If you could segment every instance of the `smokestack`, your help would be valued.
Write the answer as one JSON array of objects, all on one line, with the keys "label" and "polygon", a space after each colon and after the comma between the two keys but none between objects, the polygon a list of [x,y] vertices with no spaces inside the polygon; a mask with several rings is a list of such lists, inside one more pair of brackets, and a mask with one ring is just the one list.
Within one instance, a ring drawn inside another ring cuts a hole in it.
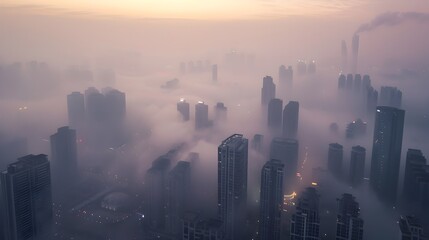
[{"label": "smokestack", "polygon": [[352,39],[352,59],[351,72],[352,74],[356,74],[357,73],[358,59],[359,41],[359,35],[355,34],[354,35]]},{"label": "smokestack", "polygon": [[344,40],[342,40],[341,51],[341,71],[342,73],[346,73],[348,69],[348,57],[346,41]]}]

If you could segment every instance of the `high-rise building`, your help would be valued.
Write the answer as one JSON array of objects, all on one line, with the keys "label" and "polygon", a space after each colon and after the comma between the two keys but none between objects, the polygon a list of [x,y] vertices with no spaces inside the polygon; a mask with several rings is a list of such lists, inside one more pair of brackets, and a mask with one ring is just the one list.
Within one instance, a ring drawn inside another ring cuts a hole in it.
[{"label": "high-rise building", "polygon": [[67,96],[68,118],[69,126],[75,129],[82,129],[84,125],[85,119],[85,107],[84,96],[82,93],[78,92],[73,92]]},{"label": "high-rise building", "polygon": [[399,223],[400,235],[400,240],[428,240],[429,238],[429,237],[424,234],[423,227],[419,219],[415,217],[411,216],[401,216],[398,223]]},{"label": "high-rise building", "polygon": [[376,114],[374,132],[372,153],[370,177],[370,183],[372,187],[381,198],[389,202],[394,203],[396,199],[400,164],[403,133],[405,111],[397,108],[382,106],[376,108]]},{"label": "high-rise building", "polygon": [[316,72],[316,61],[314,60],[312,60],[308,63],[307,68],[307,73],[310,74],[315,74]]},{"label": "high-rise building", "polygon": [[190,117],[190,105],[185,99],[181,98],[179,102],[177,104],[177,111],[181,114],[183,121],[189,121]]},{"label": "high-rise building", "polygon": [[107,118],[106,120],[115,126],[122,123],[125,118],[126,114],[126,97],[125,93],[115,89],[110,89],[110,88],[106,90],[104,94],[105,98],[105,104],[106,108]]},{"label": "high-rise building", "polygon": [[288,66],[288,68],[285,67],[287,66],[281,65],[279,68],[279,82],[281,83],[292,84],[293,80],[293,73],[292,66]]},{"label": "high-rise building", "polygon": [[418,202],[420,197],[420,189],[419,184],[420,180],[424,179],[428,174],[425,168],[426,168],[427,161],[421,150],[415,149],[408,149],[406,157],[405,172],[404,176],[403,193],[404,198],[409,202]]},{"label": "high-rise building", "polygon": [[269,159],[275,160],[279,160],[284,166],[284,187],[287,191],[290,187],[294,182],[294,178],[295,178],[298,166],[298,160],[299,144],[296,139],[292,139],[276,137],[271,141],[270,148],[270,154]]},{"label": "high-rise building", "polygon": [[190,212],[186,212],[183,218],[183,235],[178,239],[187,240],[223,240],[222,223],[219,219],[205,219],[197,214]]},{"label": "high-rise building", "polygon": [[358,67],[358,59],[359,41],[359,35],[355,34],[352,39],[352,58],[351,71],[354,75],[357,71]]},{"label": "high-rise building", "polygon": [[251,142],[251,145],[252,149],[253,149],[260,153],[263,151],[263,135],[259,134],[255,134]]},{"label": "high-rise building", "polygon": [[187,211],[188,204],[190,199],[188,197],[190,194],[190,179],[191,175],[190,170],[190,163],[185,161],[179,161],[175,167],[171,170],[168,177],[167,210],[167,228],[170,233],[176,236],[181,236],[182,231],[182,219],[184,216],[185,211]]},{"label": "high-rise building", "polygon": [[208,113],[208,105],[204,104],[204,102],[200,101],[195,105],[195,129],[199,130],[202,129],[206,128],[209,126]]},{"label": "high-rise building", "polygon": [[338,89],[342,90],[346,89],[346,76],[344,74],[340,74],[339,78],[338,79]]},{"label": "high-rise building", "polygon": [[369,75],[364,75],[362,81],[362,88],[364,91],[364,93],[366,89],[367,90],[370,86],[371,88],[371,80]]},{"label": "high-rise building", "polygon": [[275,98],[276,86],[273,81],[273,78],[270,76],[265,76],[263,79],[263,86],[261,90],[261,104],[264,105],[268,105],[270,101],[270,100]]},{"label": "high-rise building", "polygon": [[350,165],[349,178],[351,185],[356,187],[362,183],[364,177],[365,165],[365,160],[366,150],[364,147],[360,146],[354,146],[352,148],[350,161]]},{"label": "high-rise building", "polygon": [[365,135],[367,127],[367,123],[362,121],[360,118],[356,120],[355,120],[347,125],[346,130],[346,138],[351,139],[364,135]]},{"label": "high-rise building", "polygon": [[215,120],[219,121],[223,121],[227,119],[227,107],[222,102],[218,102],[215,107],[214,110],[215,116]]},{"label": "high-rise building", "polygon": [[1,182],[2,214],[5,234],[3,239],[11,240],[32,239],[39,240],[51,238],[52,212],[52,201],[51,188],[50,165],[46,155],[41,154],[39,155],[28,155],[19,159],[15,162],[8,165],[7,169],[1,173]]},{"label": "high-rise building", "polygon": [[388,106],[398,108],[400,108],[402,103],[402,92],[398,89],[395,87],[386,86],[382,86],[381,88],[379,101],[379,105],[382,106]]},{"label": "high-rise building", "polygon": [[218,80],[218,66],[219,65],[215,64],[213,65],[212,66],[212,81],[215,82]]},{"label": "high-rise building", "polygon": [[282,205],[283,205],[283,164],[278,160],[271,160],[266,162],[262,169],[261,176],[260,206],[259,232],[260,240],[279,240],[280,238]]},{"label": "high-rise building", "polygon": [[320,228],[319,205],[319,196],[316,189],[309,186],[299,197],[298,202],[296,206],[296,212],[292,215],[290,231],[290,240],[320,240]]},{"label": "high-rise building", "polygon": [[354,92],[359,93],[361,91],[362,81],[362,76],[359,74],[355,74],[354,81]]},{"label": "high-rise building", "polygon": [[105,100],[105,96],[101,93],[95,88],[91,87],[86,90],[85,91],[85,101],[86,119],[88,123],[91,128],[99,125],[100,123],[105,121],[106,117],[106,108],[107,108]]},{"label": "high-rise building", "polygon": [[78,177],[77,162],[77,146],[76,131],[66,126],[58,129],[56,133],[50,136],[51,152],[52,174],[54,180],[54,184],[56,192],[62,192],[62,190],[66,190],[68,186],[73,185]]},{"label": "high-rise building", "polygon": [[283,114],[283,130],[282,132],[284,137],[291,138],[296,138],[297,136],[299,117],[299,102],[295,101],[289,101],[289,103],[284,107]]},{"label": "high-rise building", "polygon": [[297,71],[298,75],[305,75],[307,72],[307,64],[304,62],[306,61],[300,60],[297,63]]},{"label": "high-rise building", "polygon": [[354,197],[350,194],[345,193],[339,201],[338,204],[338,211],[336,225],[336,240],[363,240],[363,227],[364,221],[360,217],[360,211],[359,204],[356,202]]},{"label": "high-rise building", "polygon": [[219,217],[223,224],[223,231],[227,240],[238,240],[244,238],[244,229],[246,217],[247,187],[248,146],[248,140],[240,134],[234,134],[223,141],[218,148],[218,207]]},{"label": "high-rise building", "polygon": [[346,81],[346,87],[348,90],[352,90],[353,89],[354,79],[353,74],[347,74]]},{"label": "high-rise building", "polygon": [[378,101],[378,94],[377,90],[375,90],[372,86],[369,86],[368,90],[367,88],[367,98],[366,102],[367,112],[370,114],[374,114],[376,111],[376,109]]},{"label": "high-rise building", "polygon": [[271,99],[268,105],[268,127],[271,127],[269,128],[279,130],[281,129],[282,121],[282,116],[283,102],[281,99],[273,98],[275,99]]},{"label": "high-rise building", "polygon": [[331,143],[330,145],[329,143],[328,160],[328,168],[329,170],[334,176],[339,177],[342,175],[343,152],[343,146],[337,143]]},{"label": "high-rise building", "polygon": [[341,72],[345,73],[346,72],[348,71],[348,57],[346,41],[344,40],[342,40],[341,49]]}]

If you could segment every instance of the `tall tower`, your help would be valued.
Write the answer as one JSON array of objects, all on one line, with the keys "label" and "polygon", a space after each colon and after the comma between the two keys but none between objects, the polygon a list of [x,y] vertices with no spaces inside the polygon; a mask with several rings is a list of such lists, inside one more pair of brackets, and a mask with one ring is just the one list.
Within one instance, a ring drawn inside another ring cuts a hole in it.
[{"label": "tall tower", "polygon": [[284,107],[283,114],[283,136],[289,138],[296,138],[297,136],[298,127],[299,115],[299,102],[295,101],[289,101],[289,103]]},{"label": "tall tower", "polygon": [[225,239],[230,240],[235,240],[244,239],[244,229],[246,217],[245,218],[247,197],[247,177],[248,155],[248,140],[240,134],[234,134],[223,141],[218,148],[218,208],[219,216],[223,223],[223,227],[225,235]]},{"label": "tall tower", "polygon": [[30,239],[50,239],[50,232],[52,221],[52,203],[51,188],[50,165],[46,155],[41,154],[39,155],[28,155],[19,159],[15,162],[8,165],[7,169],[1,173],[1,178],[2,208],[4,212],[2,212],[5,234],[3,239],[13,240]]},{"label": "tall tower", "polygon": [[282,122],[282,115],[283,101],[280,99],[274,98],[270,100],[268,107],[268,127],[274,130],[278,130],[278,132],[281,128]]},{"label": "tall tower", "polygon": [[363,240],[363,226],[364,222],[360,217],[360,211],[359,204],[356,202],[354,197],[350,194],[345,193],[339,201],[338,204],[338,210],[336,228],[337,228],[336,233],[336,240]]},{"label": "tall tower", "polygon": [[354,146],[353,148],[352,146],[350,165],[349,178],[351,185],[355,187],[361,184],[364,178],[365,162],[366,149],[364,147],[358,146]]},{"label": "tall tower", "polygon": [[261,176],[260,208],[260,212],[259,231],[260,240],[280,240],[281,221],[281,217],[283,201],[283,165],[280,161],[272,159],[265,164],[262,169]]},{"label": "tall tower", "polygon": [[85,107],[84,96],[82,93],[78,92],[72,92],[71,94],[67,95],[67,99],[68,115],[69,126],[75,129],[82,129],[84,125],[85,119]]},{"label": "tall tower", "polygon": [[170,171],[168,178],[168,189],[167,218],[167,227],[170,233],[177,236],[181,236],[182,225],[181,220],[184,216],[184,214],[187,209],[187,205],[189,201],[188,197],[190,193],[190,163],[186,161],[179,161],[175,167]]},{"label": "tall tower", "polygon": [[352,74],[356,74],[357,72],[358,63],[358,59],[359,41],[359,35],[355,34],[352,39],[352,61],[351,72]]},{"label": "tall tower", "polygon": [[204,102],[200,101],[195,105],[195,130],[196,128],[198,130],[203,129],[209,126],[208,113],[208,105],[204,104]]},{"label": "tall tower", "polygon": [[263,86],[261,90],[261,104],[265,106],[266,104],[267,106],[270,101],[270,100],[275,98],[276,86],[273,81],[273,79],[271,76],[267,76],[263,78]]},{"label": "tall tower", "polygon": [[330,145],[329,143],[328,160],[328,168],[331,173],[336,177],[340,177],[342,173],[343,153],[343,146],[337,143],[331,143]]},{"label": "tall tower", "polygon": [[190,105],[186,100],[182,98],[177,104],[177,111],[181,114],[183,121],[189,121],[190,117]]},{"label": "tall tower", "polygon": [[295,178],[298,166],[298,160],[299,144],[297,140],[277,137],[271,141],[270,148],[270,159],[275,160],[279,160],[284,166],[284,189],[288,191],[291,186],[293,185]]},{"label": "tall tower", "polygon": [[50,136],[51,152],[52,169],[52,173],[54,181],[54,185],[60,192],[67,187],[71,185],[76,181],[77,175],[77,150],[76,131],[66,126],[58,129],[56,133]]},{"label": "tall tower", "polygon": [[316,189],[311,187],[309,187],[300,195],[296,209],[296,212],[292,215],[290,232],[291,240],[320,240],[320,228],[319,205],[319,196]]},{"label": "tall tower", "polygon": [[215,82],[218,80],[218,66],[219,65],[215,64],[213,65],[212,66],[212,81]]},{"label": "tall tower", "polygon": [[402,143],[404,122],[405,111],[397,108],[382,106],[376,108],[376,114],[374,132],[372,153],[370,177],[370,183],[372,187],[380,197],[388,202],[394,203],[396,200],[400,163]]},{"label": "tall tower", "polygon": [[420,191],[419,187],[419,180],[423,180],[428,174],[424,169],[427,163],[427,161],[421,150],[415,149],[408,149],[406,157],[405,174],[404,173],[403,195],[406,200],[410,202],[414,202],[419,200],[419,195]]}]

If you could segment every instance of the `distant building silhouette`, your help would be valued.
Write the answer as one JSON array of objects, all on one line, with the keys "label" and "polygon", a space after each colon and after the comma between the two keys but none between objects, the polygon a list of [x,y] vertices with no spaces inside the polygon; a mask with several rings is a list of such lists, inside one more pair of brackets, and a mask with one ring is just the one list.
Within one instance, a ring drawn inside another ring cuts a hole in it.
[{"label": "distant building silhouette", "polygon": [[281,219],[283,200],[283,164],[278,160],[271,160],[266,162],[262,169],[261,176],[260,206],[259,231],[260,240],[280,240],[281,232]]},{"label": "distant building silhouette", "polygon": [[351,139],[364,135],[365,135],[367,127],[367,123],[362,121],[361,119],[358,119],[348,124],[346,128],[346,138]]},{"label": "distant building silhouette", "polygon": [[51,188],[50,165],[46,155],[41,154],[39,155],[29,155],[20,158],[15,162],[8,165],[7,169],[1,173],[1,193],[2,214],[5,234],[3,239],[11,240],[32,239],[48,239],[51,237],[52,213],[52,199]]},{"label": "distant building silhouette", "polygon": [[186,100],[182,98],[177,104],[177,111],[181,114],[183,121],[189,121],[190,119],[190,105]]},{"label": "distant building silhouette", "polygon": [[402,92],[398,89],[396,87],[382,86],[381,89],[380,93],[379,104],[377,105],[384,106],[389,106],[391,107],[400,108],[402,104]]},{"label": "distant building silhouette", "polygon": [[215,120],[218,121],[225,121],[227,118],[227,107],[222,102],[218,102],[215,106],[214,110],[215,116]]},{"label": "distant building silhouette", "polygon": [[405,172],[404,176],[403,193],[404,199],[408,205],[413,207],[416,212],[427,212],[429,209],[429,167],[427,164],[427,159],[420,150],[416,149],[408,149],[406,157]]},{"label": "distant building silhouette", "polygon": [[339,78],[338,79],[338,89],[342,90],[346,89],[346,76],[344,74],[340,74]]},{"label": "distant building silhouette", "polygon": [[315,74],[316,72],[316,62],[315,60],[311,60],[307,65],[307,73],[310,74]]},{"label": "distant building silhouette", "polygon": [[75,129],[81,129],[84,127],[85,119],[85,107],[84,96],[82,93],[78,92],[73,92],[67,96],[68,118],[69,126]]},{"label": "distant building silhouette", "polygon": [[208,117],[208,105],[204,104],[204,102],[200,101],[195,105],[195,128],[196,130],[200,130],[208,127],[210,124]]},{"label": "distant building silhouette", "polygon": [[284,107],[283,114],[283,136],[289,138],[297,138],[298,125],[299,119],[299,102],[295,101],[289,101],[289,103]]},{"label": "distant building silhouette", "polygon": [[222,223],[219,219],[206,219],[202,217],[195,213],[188,212],[184,214],[183,223],[183,233],[181,238],[178,239],[187,240],[223,240]]},{"label": "distant building silhouette", "polygon": [[274,84],[273,79],[271,76],[267,76],[263,78],[263,86],[261,90],[261,104],[265,106],[266,105],[268,105],[271,100],[275,98],[276,89],[276,85]]},{"label": "distant building silhouette", "polygon": [[263,151],[263,138],[264,136],[260,134],[255,134],[251,142],[251,145],[252,149],[253,149],[260,153]]},{"label": "distant building silhouette", "polygon": [[358,68],[358,60],[359,42],[359,35],[355,34],[352,39],[352,58],[351,69],[351,73],[355,74],[357,72]]},{"label": "distant building silhouette", "polygon": [[67,189],[69,187],[75,184],[78,177],[77,160],[77,144],[76,131],[66,126],[58,129],[56,133],[50,136],[51,154],[52,174],[54,181],[55,190],[60,193]]},{"label": "distant building silhouette", "polygon": [[399,173],[401,153],[403,133],[405,111],[400,109],[390,107],[378,106],[376,112],[371,163],[370,179],[370,183],[372,187],[380,197],[388,202],[394,203],[396,199]]},{"label": "distant building silhouette", "polygon": [[360,211],[359,204],[356,202],[354,197],[350,194],[343,194],[341,199],[339,199],[338,206],[337,222],[336,233],[336,240],[363,240],[363,227],[364,221],[359,217]]},{"label": "distant building silhouette", "polygon": [[359,74],[355,74],[354,81],[354,92],[359,93],[361,91],[362,83],[362,76]]},{"label": "distant building silhouette", "polygon": [[307,64],[304,62],[306,61],[300,60],[297,63],[297,71],[298,75],[305,75],[307,72]]},{"label": "distant building silhouette", "polygon": [[378,92],[374,88],[370,86],[367,90],[367,98],[366,102],[367,112],[370,114],[374,114],[376,111],[376,109],[378,101]]},{"label": "distant building silhouette", "polygon": [[190,170],[190,163],[185,161],[179,161],[174,168],[170,171],[168,175],[167,212],[167,228],[170,233],[178,237],[182,237],[182,220],[184,216],[185,212],[188,208],[188,204],[191,199],[189,198],[190,194],[191,175]]},{"label": "distant building silhouette", "polygon": [[364,177],[365,165],[366,148],[359,146],[357,146],[352,147],[350,162],[350,165],[349,178],[351,185],[355,187],[360,185],[362,182]]},{"label": "distant building silhouette", "polygon": [[247,187],[248,145],[248,140],[240,134],[234,134],[223,141],[218,148],[218,208],[220,220],[223,222],[223,231],[227,240],[236,240],[243,239],[245,232],[244,228],[246,219]]},{"label": "distant building silhouette", "polygon": [[398,239],[405,240],[428,240],[429,238],[428,236],[424,234],[423,226],[418,218],[411,216],[401,216],[399,220],[400,238]]},{"label": "distant building silhouette", "polygon": [[279,68],[279,82],[291,85],[293,81],[293,73],[292,66],[288,66],[288,68],[285,67],[287,66],[281,65]]},{"label": "distant building silhouette", "polygon": [[319,205],[319,196],[316,189],[311,187],[307,187],[305,191],[300,194],[299,197],[298,202],[296,206],[296,212],[292,215],[290,231],[290,240],[320,240],[320,228]]},{"label": "distant building silhouette", "polygon": [[273,98],[275,99],[271,99],[268,105],[268,127],[273,130],[280,131],[282,124],[282,116],[283,102],[281,99]]},{"label": "distant building silhouette", "polygon": [[284,138],[276,137],[271,141],[270,148],[270,154],[269,159],[279,160],[284,166],[284,189],[289,190],[290,186],[292,186],[294,182],[298,166],[298,162],[299,144],[297,140],[293,139]]},{"label": "distant building silhouette", "polygon": [[328,160],[328,168],[329,170],[334,176],[339,177],[342,175],[343,152],[343,146],[337,143],[331,143],[330,145],[329,143]]},{"label": "distant building silhouette", "polygon": [[346,89],[348,90],[352,90],[353,88],[354,83],[354,79],[353,74],[347,74],[346,81]]}]

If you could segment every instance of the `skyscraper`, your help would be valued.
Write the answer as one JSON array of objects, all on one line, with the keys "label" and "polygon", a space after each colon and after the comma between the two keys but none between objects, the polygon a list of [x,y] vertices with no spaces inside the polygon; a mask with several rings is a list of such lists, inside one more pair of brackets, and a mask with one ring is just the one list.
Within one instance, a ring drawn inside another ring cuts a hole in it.
[{"label": "skyscraper", "polygon": [[359,217],[360,211],[359,204],[356,202],[354,197],[350,194],[345,193],[339,201],[338,204],[338,210],[336,226],[336,240],[363,240],[363,227],[364,221]]},{"label": "skyscraper", "polygon": [[265,76],[263,79],[263,86],[261,90],[261,104],[264,105],[268,105],[270,101],[270,100],[275,98],[276,86],[273,81],[273,78],[270,76]]},{"label": "skyscraper", "polygon": [[269,159],[275,160],[279,160],[284,166],[284,189],[289,190],[289,187],[294,183],[294,179],[296,175],[298,164],[298,160],[299,144],[297,140],[277,137],[271,141],[270,148],[270,155]]},{"label": "skyscraper", "polygon": [[354,92],[359,93],[361,91],[362,81],[362,76],[359,74],[355,74],[354,81]]},{"label": "skyscraper", "polygon": [[289,138],[296,138],[297,136],[299,117],[299,102],[295,101],[289,101],[289,103],[284,107],[283,114],[283,136]]},{"label": "skyscraper", "polygon": [[190,117],[190,105],[185,99],[181,98],[179,102],[177,104],[177,111],[181,114],[183,121],[189,121]]},{"label": "skyscraper", "polygon": [[366,103],[367,111],[369,114],[373,114],[376,112],[376,108],[378,100],[378,94],[377,90],[376,90],[371,86],[370,85],[367,89],[367,98]]},{"label": "skyscraper", "polygon": [[85,109],[84,96],[82,93],[78,92],[73,92],[67,96],[68,118],[69,126],[75,129],[82,129],[84,125],[85,119]]},{"label": "skyscraper", "polygon": [[319,196],[316,189],[309,186],[300,196],[297,203],[296,208],[296,212],[292,215],[290,231],[290,240],[320,240],[320,228],[319,205]]},{"label": "skyscraper", "polygon": [[305,75],[307,72],[307,64],[304,62],[306,61],[300,60],[297,63],[297,71],[298,75]]},{"label": "skyscraper", "polygon": [[331,173],[336,177],[340,177],[342,173],[343,153],[343,146],[337,143],[331,143],[330,145],[329,143],[328,160],[328,168]]},{"label": "skyscraper", "polygon": [[215,107],[214,109],[215,115],[215,120],[219,121],[223,121],[227,119],[227,107],[222,102],[218,102]]},{"label": "skyscraper", "polygon": [[66,189],[66,187],[71,186],[76,180],[78,174],[77,171],[77,148],[76,131],[66,126],[58,129],[56,133],[50,136],[51,152],[52,173],[54,181],[55,191],[60,192]]},{"label": "skyscraper", "polygon": [[223,141],[218,148],[218,208],[219,216],[223,223],[223,227],[225,235],[225,239],[230,240],[236,240],[243,239],[244,235],[244,229],[246,217],[247,187],[248,146],[248,140],[240,134],[234,134]]},{"label": "skyscraper", "polygon": [[316,61],[314,60],[312,60],[308,63],[307,68],[307,73],[310,74],[315,74],[316,72]]},{"label": "skyscraper", "polygon": [[405,171],[404,178],[403,191],[403,195],[407,201],[412,202],[417,202],[419,199],[419,180],[424,178],[425,175],[429,175],[424,169],[427,163],[426,159],[420,150],[416,149],[408,149],[406,157]]},{"label": "skyscraper", "polygon": [[347,74],[346,81],[346,86],[347,90],[351,90],[353,89],[354,79],[353,74]]},{"label": "skyscraper", "polygon": [[268,106],[268,126],[272,129],[279,130],[281,129],[282,121],[282,114],[283,102],[281,99],[273,98],[275,99],[271,99]]},{"label": "skyscraper", "polygon": [[399,220],[399,228],[401,233],[400,240],[425,240],[429,239],[429,237],[424,234],[423,227],[419,219],[415,217],[411,216],[401,216]]},{"label": "skyscraper", "polygon": [[293,73],[292,66],[288,66],[288,68],[285,67],[287,66],[281,65],[279,68],[279,82],[281,83],[292,84],[293,80]]},{"label": "skyscraper", "polygon": [[359,35],[355,34],[352,39],[352,60],[351,73],[355,74],[357,72],[358,64],[358,59],[359,41]]},{"label": "skyscraper", "polygon": [[52,221],[52,203],[51,188],[50,165],[46,155],[41,154],[39,155],[28,155],[19,159],[15,162],[8,165],[7,169],[1,173],[1,186],[2,208],[4,212],[2,212],[5,233],[4,238],[10,240],[33,239],[50,239],[50,232]]},{"label": "skyscraper", "polygon": [[209,126],[208,113],[208,105],[204,104],[204,102],[200,101],[195,105],[195,130],[196,128],[198,130],[203,129]]},{"label": "skyscraper", "polygon": [[381,88],[379,101],[379,105],[382,106],[388,106],[398,108],[400,108],[402,103],[402,92],[398,89],[395,87],[386,86],[382,86]]},{"label": "skyscraper", "polygon": [[183,218],[183,237],[178,239],[185,240],[220,240],[224,239],[222,232],[222,222],[217,219],[207,219],[203,218],[197,214],[190,212],[186,212]]},{"label": "skyscraper", "polygon": [[188,197],[190,194],[190,163],[185,161],[179,161],[176,165],[170,172],[168,177],[167,216],[167,228],[171,234],[177,236],[181,236],[182,223],[181,220],[184,216],[186,210],[190,199]]},{"label": "skyscraper", "polygon": [[253,149],[260,153],[263,151],[263,135],[259,134],[255,134],[251,142],[251,145],[252,149]]},{"label": "skyscraper", "polygon": [[365,163],[366,148],[360,146],[356,146],[352,147],[350,162],[350,165],[349,178],[351,185],[356,187],[362,183],[364,177]]},{"label": "skyscraper", "polygon": [[283,201],[283,164],[278,160],[270,160],[263,166],[261,174],[260,208],[259,231],[260,240],[280,240],[281,221],[281,217]]},{"label": "skyscraper", "polygon": [[346,89],[346,76],[344,74],[340,74],[339,78],[338,79],[338,89],[342,90]]},{"label": "skyscraper", "polygon": [[400,164],[403,133],[405,111],[397,108],[382,106],[378,106],[376,112],[371,163],[370,180],[370,184],[381,199],[394,203],[396,199]]}]

